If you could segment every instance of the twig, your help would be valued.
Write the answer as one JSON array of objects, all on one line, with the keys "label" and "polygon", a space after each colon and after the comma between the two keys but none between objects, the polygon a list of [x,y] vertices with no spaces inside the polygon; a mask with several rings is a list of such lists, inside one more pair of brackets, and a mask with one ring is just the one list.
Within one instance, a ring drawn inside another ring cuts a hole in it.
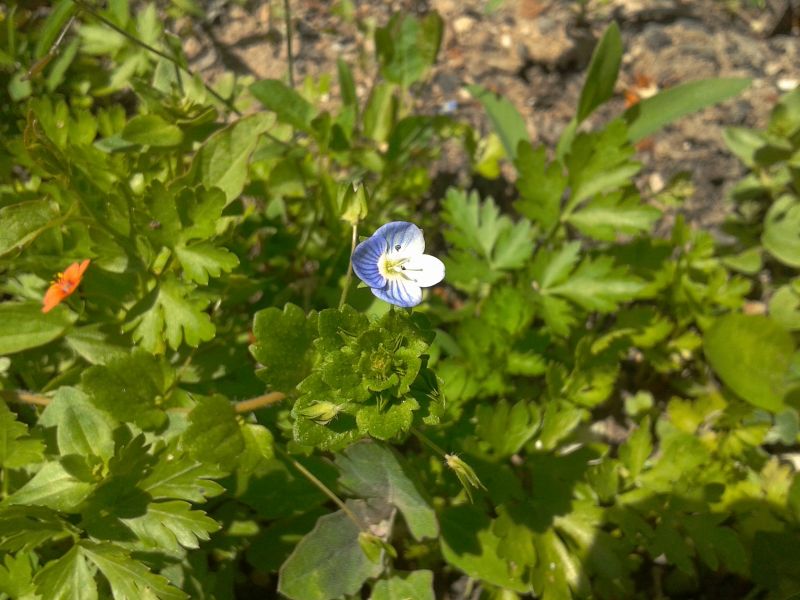
[{"label": "twig", "polygon": [[[168,61],[177,67],[186,71],[191,77],[195,77],[195,73],[187,66],[182,65],[172,56],[146,43],[132,35],[96,11],[83,0],[72,0],[80,9],[91,15],[113,30],[122,35],[135,44]],[[203,79],[199,78],[208,92],[238,116],[242,116],[242,114],[233,104],[231,100],[224,97],[217,92]]]},{"label": "twig", "polygon": [[51,399],[45,396],[21,390],[0,390],[0,397],[4,398],[7,401],[47,407],[51,403]]},{"label": "twig", "polygon": [[58,53],[68,30],[70,29],[75,19],[74,13],[68,20],[60,32],[57,38],[46,54],[32,65],[23,78],[23,80],[29,80],[34,76],[41,72],[52,60]]},{"label": "twig", "polygon": [[286,398],[285,394],[281,392],[272,392],[257,397],[239,402],[235,404],[235,411],[240,414],[249,412],[275,404]]},{"label": "twig", "polygon": [[352,232],[351,249],[347,272],[343,290],[338,307],[341,309],[345,303],[349,290],[352,278],[353,269],[352,262],[352,257],[357,241],[357,224],[354,223],[352,227]]},{"label": "twig", "polygon": [[292,38],[291,15],[290,3],[289,0],[284,0],[284,15],[286,32],[287,48],[288,76],[288,83],[293,89],[295,85],[294,80],[294,66],[292,46]]}]

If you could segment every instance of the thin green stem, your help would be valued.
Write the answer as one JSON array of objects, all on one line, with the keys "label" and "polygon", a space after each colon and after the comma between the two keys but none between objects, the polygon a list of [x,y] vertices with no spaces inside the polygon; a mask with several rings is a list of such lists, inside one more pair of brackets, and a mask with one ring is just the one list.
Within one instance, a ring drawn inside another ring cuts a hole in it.
[{"label": "thin green stem", "polygon": [[305,477],[316,487],[333,501],[353,523],[357,526],[360,531],[368,531],[356,516],[334,492],[300,463],[289,455],[286,451],[276,445],[274,449],[288,461]]},{"label": "thin green stem", "polygon": [[353,252],[354,252],[357,240],[357,223],[354,223],[352,227],[352,234],[350,258],[348,263],[348,267],[346,277],[339,304],[340,310],[344,305],[348,295],[353,273],[352,258]]},{"label": "thin green stem", "polygon": [[449,455],[445,451],[426,436],[418,429],[415,427],[411,427],[411,432],[422,442],[443,458],[447,459],[445,458]]},{"label": "thin green stem", "polygon": [[[170,62],[178,68],[186,71],[191,77],[195,77],[195,73],[187,66],[183,66],[172,56],[142,41],[121,28],[98,12],[83,0],[72,0],[80,9],[97,19],[107,26],[137,45],[158,56]],[[235,107],[230,99],[224,97],[214,90],[210,85],[200,78],[207,91],[230,110],[240,117],[243,114]]]},{"label": "thin green stem", "polygon": [[294,64],[292,46],[292,37],[291,14],[290,4],[289,0],[284,0],[284,15],[286,32],[287,48],[288,76],[288,83],[293,89],[295,85],[294,78]]}]

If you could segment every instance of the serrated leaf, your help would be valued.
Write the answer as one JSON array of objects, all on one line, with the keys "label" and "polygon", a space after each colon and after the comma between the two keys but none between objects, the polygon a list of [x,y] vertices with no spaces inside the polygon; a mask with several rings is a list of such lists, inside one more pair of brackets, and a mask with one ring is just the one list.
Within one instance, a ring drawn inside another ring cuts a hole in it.
[{"label": "serrated leaf", "polygon": [[628,275],[626,267],[615,267],[612,258],[604,256],[596,259],[586,258],[570,276],[566,281],[547,288],[546,293],[564,297],[588,310],[595,310],[603,312],[610,312],[617,309],[622,302],[633,300],[644,287],[643,283],[635,277]]},{"label": "serrated leaf", "polygon": [[774,321],[764,316],[731,314],[715,321],[705,334],[703,346],[711,366],[727,386],[743,399],[757,407],[776,412],[783,408],[783,398],[788,389],[787,375],[795,345],[790,334]]},{"label": "serrated leaf", "polygon": [[600,196],[587,202],[579,209],[569,215],[567,221],[582,233],[590,237],[603,241],[615,241],[617,234],[626,234],[649,233],[653,224],[661,217],[661,212],[654,207],[643,204],[638,194],[626,195],[619,191],[604,196]]},{"label": "serrated leaf", "polygon": [[435,514],[429,503],[420,492],[416,483],[412,480],[400,459],[389,447],[373,442],[362,442],[351,446],[335,458],[341,473],[339,482],[353,494],[367,500],[376,498],[396,507],[404,517],[412,535],[418,540],[437,536],[439,530]]},{"label": "serrated leaf", "polygon": [[[338,511],[319,518],[314,529],[300,541],[294,551],[282,566],[279,575],[278,591],[292,600],[330,600],[346,594],[355,594],[367,579],[378,576],[383,570],[382,564],[369,561],[358,542],[361,529],[344,512]],[[366,502],[349,500],[345,502],[351,513],[366,527],[376,527],[390,519],[391,511],[386,505],[380,507],[371,507]]]},{"label": "serrated leaf", "polygon": [[114,600],[137,600],[152,595],[161,600],[183,600],[188,597],[185,593],[171,585],[166,578],[151,572],[140,562],[132,558],[122,549],[109,543],[97,543],[86,541],[81,541],[81,550],[88,560],[94,563],[110,584]]},{"label": "serrated leaf", "polygon": [[599,132],[581,133],[577,135],[565,160],[569,173],[569,182],[571,189],[571,195],[567,207],[568,214],[583,201],[595,194],[612,190],[630,185],[631,179],[641,168],[641,164],[630,160],[635,151],[628,141],[626,125],[619,119],[612,122]]},{"label": "serrated leaf", "polygon": [[451,226],[444,234],[447,240],[465,252],[475,252],[485,261],[492,270],[511,270],[521,268],[531,257],[533,250],[533,231],[530,223],[526,219],[514,224],[509,217],[502,215],[491,197],[480,203],[477,193],[467,194],[450,188],[443,203],[445,211],[444,220]]},{"label": "serrated leaf", "polygon": [[45,314],[41,312],[41,305],[32,303],[2,303],[0,307],[0,355],[7,355],[44,345],[64,335],[78,316],[65,308],[59,307]]},{"label": "serrated leaf", "polygon": [[5,402],[0,402],[0,465],[5,469],[14,469],[42,461],[44,457],[44,445],[42,441],[29,436],[27,426],[16,419],[16,415],[9,409]]},{"label": "serrated leaf", "polygon": [[0,511],[0,550],[15,552],[34,548],[43,543],[55,541],[68,534],[70,528],[55,511],[43,507],[31,506],[5,506]]},{"label": "serrated leaf", "polygon": [[567,183],[567,178],[563,171],[562,165],[557,161],[547,163],[545,146],[540,146],[535,149],[528,141],[519,145],[518,153],[514,163],[519,175],[516,184],[521,199],[514,201],[514,208],[521,214],[541,225],[544,229],[549,230],[558,223],[561,209],[561,203]]},{"label": "serrated leaf", "polygon": [[220,395],[201,399],[189,415],[189,426],[183,435],[184,446],[191,457],[200,462],[218,465],[222,469],[229,472],[233,470],[244,447],[244,441],[233,406],[227,399]]},{"label": "serrated leaf", "polygon": [[317,315],[313,312],[306,316],[302,309],[292,304],[286,304],[283,310],[273,307],[257,312],[254,319],[253,332],[257,341],[249,349],[262,366],[257,373],[259,377],[268,382],[273,389],[288,392],[292,391],[298,383],[306,377],[311,367],[311,356],[312,342],[317,336]]},{"label": "serrated leaf", "polygon": [[191,505],[183,501],[169,501],[165,502],[155,502],[148,505],[146,514],[132,518],[120,519],[134,533],[142,544],[142,548],[147,551],[160,551],[177,556],[182,556],[182,548],[195,549],[199,547],[200,541],[208,541],[210,534],[220,530],[220,525],[202,511],[191,509]]},{"label": "serrated leaf", "polygon": [[396,439],[401,435],[408,432],[413,422],[413,412],[419,408],[418,402],[413,397],[406,397],[399,401],[393,401],[388,407],[381,409],[376,405],[370,405],[359,409],[356,414],[356,423],[360,433],[382,440],[389,440]]},{"label": "serrated leaf", "polygon": [[45,507],[64,512],[73,512],[85,498],[87,498],[94,488],[93,484],[78,480],[71,474],[58,462],[49,462],[44,464],[32,479],[5,500],[9,505],[32,505]]},{"label": "serrated leaf", "polygon": [[373,587],[369,600],[434,600],[433,577],[433,572],[428,570],[419,570],[405,573],[395,572],[390,578],[379,580]]},{"label": "serrated leaf", "polygon": [[466,505],[448,507],[442,512],[440,517],[442,532],[440,539],[442,554],[446,561],[472,578],[483,580],[491,584],[523,593],[531,591],[529,586],[523,582],[522,577],[510,575],[509,563],[499,557],[500,538],[493,533],[491,520],[478,508]]},{"label": "serrated leaf", "polygon": [[203,312],[205,301],[190,299],[195,286],[178,281],[174,276],[167,276],[160,284],[150,304],[133,333],[134,340],[140,342],[143,347],[153,353],[161,353],[165,351],[165,340],[171,349],[178,349],[184,340],[188,346],[197,347],[202,342],[213,339],[216,329],[207,313]]},{"label": "serrated leaf", "polygon": [[214,465],[197,461],[189,456],[180,454],[176,455],[172,450],[168,449],[159,453],[157,461],[148,475],[140,482],[139,487],[154,499],[169,499],[176,498],[195,503],[203,503],[208,498],[217,496],[223,492],[224,488],[212,479],[224,477],[225,472]]},{"label": "serrated leaf", "polygon": [[58,559],[49,562],[35,575],[36,591],[44,598],[55,600],[95,600],[99,597],[93,571],[89,565],[80,547],[76,545]]},{"label": "serrated leaf", "polygon": [[476,430],[477,435],[489,444],[497,455],[505,457],[516,453],[534,436],[541,423],[541,416],[537,406],[522,400],[511,406],[504,398],[493,405],[483,404],[478,406],[476,410],[477,425]]},{"label": "serrated leaf", "polygon": [[217,247],[209,243],[200,243],[189,246],[179,246],[175,248],[176,255],[183,269],[185,278],[202,285],[208,285],[209,276],[216,278],[224,272],[231,272],[239,263],[238,257],[223,247]]},{"label": "serrated leaf", "polygon": [[36,597],[34,593],[34,585],[32,577],[32,568],[31,561],[27,553],[19,553],[16,557],[6,554],[0,567],[0,594],[3,594],[10,598],[22,600],[32,600]]}]

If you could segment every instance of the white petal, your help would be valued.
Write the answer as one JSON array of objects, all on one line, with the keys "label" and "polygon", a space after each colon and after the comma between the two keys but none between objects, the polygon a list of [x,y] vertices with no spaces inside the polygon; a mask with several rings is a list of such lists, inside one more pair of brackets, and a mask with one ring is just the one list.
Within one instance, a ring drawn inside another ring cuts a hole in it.
[{"label": "white petal", "polygon": [[441,260],[431,255],[424,254],[412,257],[402,265],[402,274],[416,283],[419,287],[429,287],[441,282],[445,275],[445,267]]}]

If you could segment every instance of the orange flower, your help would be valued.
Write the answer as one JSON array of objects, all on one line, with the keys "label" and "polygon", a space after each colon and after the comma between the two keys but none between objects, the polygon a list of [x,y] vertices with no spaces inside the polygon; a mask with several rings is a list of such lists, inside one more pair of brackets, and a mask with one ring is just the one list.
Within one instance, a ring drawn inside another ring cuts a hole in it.
[{"label": "orange flower", "polygon": [[58,274],[57,278],[48,289],[43,298],[43,303],[42,312],[47,313],[73,293],[81,282],[83,275],[91,261],[87,259],[79,263],[75,262],[68,266],[64,272]]}]

